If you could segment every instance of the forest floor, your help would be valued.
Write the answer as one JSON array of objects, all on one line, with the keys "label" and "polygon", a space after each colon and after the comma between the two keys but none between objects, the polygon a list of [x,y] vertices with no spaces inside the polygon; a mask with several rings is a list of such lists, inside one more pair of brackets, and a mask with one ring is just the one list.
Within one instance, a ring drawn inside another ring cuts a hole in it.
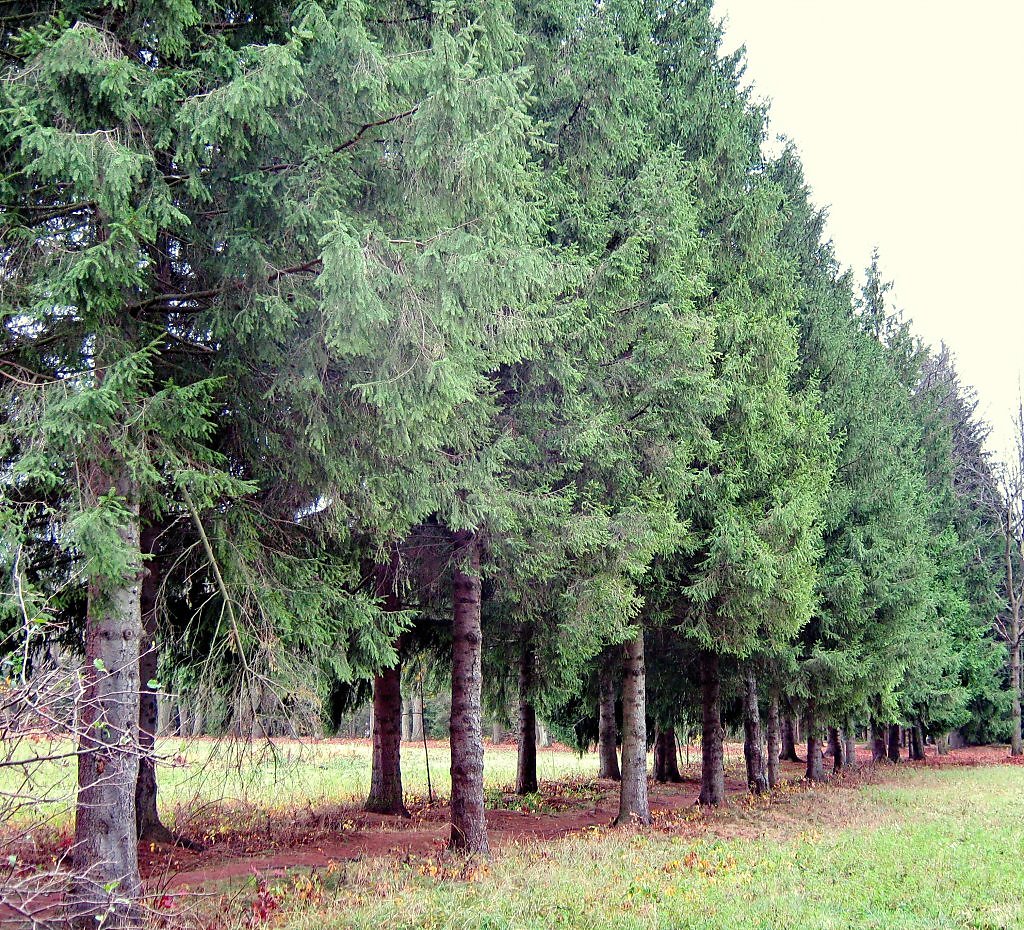
[{"label": "forest floor", "polygon": [[[164,922],[215,927],[406,927],[725,927],[825,927],[1024,927],[1024,768],[1009,765],[1006,748],[965,749],[899,767],[862,765],[858,771],[812,787],[801,781],[802,765],[784,764],[785,785],[764,799],[751,799],[745,792],[738,746],[730,747],[727,781],[730,802],[718,812],[698,810],[699,769],[694,759],[682,784],[651,786],[652,828],[615,830],[609,826],[617,811],[617,785],[592,778],[596,760],[557,749],[541,752],[541,792],[519,799],[505,780],[515,753],[514,746],[487,747],[488,822],[494,856],[487,865],[446,855],[448,810],[444,801],[419,796],[419,774],[410,757],[409,818],[365,814],[337,782],[335,796],[317,795],[311,772],[295,774],[294,767],[319,769],[327,760],[279,743],[273,754],[278,771],[247,782],[252,791],[230,796],[212,783],[225,774],[212,762],[212,747],[190,745],[186,751],[206,774],[202,782],[206,802],[196,805],[196,782],[170,778],[164,801],[168,819],[203,851],[152,845],[139,850],[149,900]],[[23,869],[47,868],[70,842],[69,828],[58,818],[19,851]],[[938,880],[941,876],[948,893],[908,897],[907,889]],[[368,747],[353,741],[335,741],[331,753],[359,758]],[[991,890],[969,906],[958,903],[959,884]],[[874,875],[881,884],[869,892],[854,880]],[[430,750],[439,762],[448,747],[436,743]],[[536,873],[549,876],[537,886],[528,878]],[[849,898],[832,895],[850,884]],[[229,768],[248,771],[237,758]]]}]

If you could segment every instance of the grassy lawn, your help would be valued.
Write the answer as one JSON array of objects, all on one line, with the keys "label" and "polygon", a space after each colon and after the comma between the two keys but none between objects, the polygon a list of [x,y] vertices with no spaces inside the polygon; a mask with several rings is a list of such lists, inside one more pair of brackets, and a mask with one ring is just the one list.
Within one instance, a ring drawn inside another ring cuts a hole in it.
[{"label": "grassy lawn", "polygon": [[[370,782],[371,750],[369,742],[313,742],[283,741],[251,744],[209,739],[183,741],[159,740],[159,800],[163,815],[172,823],[212,804],[240,805],[266,812],[301,810],[320,803],[344,804],[364,801]],[[16,768],[0,769],[0,791],[20,791],[50,800],[43,806],[25,808],[22,818],[46,815],[55,826],[69,825],[76,778],[76,761],[68,759],[31,767],[31,786],[22,786],[23,773]],[[581,756],[564,750],[538,750],[538,776],[543,780],[559,780],[581,776],[592,777],[597,769],[596,755]],[[485,756],[485,783],[490,789],[507,786],[515,782],[517,748],[513,745],[487,746]],[[403,785],[409,795],[426,797],[428,788],[423,745],[402,746]],[[447,797],[450,792],[450,751],[445,743],[429,746],[430,777],[435,795]],[[31,747],[36,753],[58,752],[70,748],[45,742]]]},{"label": "grassy lawn", "polygon": [[884,784],[809,792],[766,810],[735,810],[714,820],[711,833],[695,838],[670,831],[630,832],[601,831],[539,846],[507,848],[484,867],[463,871],[454,863],[429,859],[400,863],[365,862],[325,878],[325,886],[311,894],[307,884],[282,882],[273,890],[283,902],[273,921],[292,930],[335,928],[461,928],[483,930],[542,928],[691,928],[756,930],[849,928],[1024,928],[1024,767],[902,771]]},{"label": "grassy lawn", "polygon": [[[724,930],[814,930],[864,928],[1024,928],[1024,766],[887,769],[881,781],[860,787],[785,788],[771,803],[736,801],[705,823],[689,810],[658,817],[654,830],[620,831],[602,827],[543,843],[503,844],[487,864],[469,863],[437,853],[394,859],[358,858],[314,874],[307,868],[272,880],[263,893],[274,905],[253,924],[256,890],[253,878],[222,907],[212,925],[230,928],[260,924],[292,930],[408,929],[499,930],[637,928]],[[272,754],[238,756],[229,743],[203,740],[190,743],[162,742],[161,799],[169,819],[243,811],[290,811],[362,800],[369,782],[370,748],[364,743],[279,744]],[[539,769],[543,780],[592,779],[596,764],[594,757],[553,750],[540,752]],[[513,782],[515,747],[488,747],[485,760],[486,783],[492,790]],[[426,794],[422,745],[403,750],[403,771],[410,795]],[[430,746],[433,789],[444,797],[449,791],[447,748]],[[73,787],[74,765],[53,763],[39,776],[61,793]],[[54,802],[54,821],[70,823],[70,812]]]}]

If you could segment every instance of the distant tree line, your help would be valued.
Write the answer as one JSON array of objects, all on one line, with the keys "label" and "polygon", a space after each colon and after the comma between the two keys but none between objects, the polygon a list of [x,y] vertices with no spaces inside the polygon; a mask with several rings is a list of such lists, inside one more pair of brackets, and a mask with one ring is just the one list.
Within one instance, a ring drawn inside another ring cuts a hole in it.
[{"label": "distant tree line", "polygon": [[[373,696],[372,810],[401,813],[402,662],[421,669],[403,692],[451,690],[451,847],[485,854],[482,710],[516,707],[520,792],[535,791],[537,715],[568,740],[600,745],[601,775],[621,779],[620,822],[649,821],[646,751],[654,745],[657,777],[674,778],[677,731],[702,734],[702,805],[723,802],[723,727],[743,726],[750,791],[769,790],[802,732],[808,779],[823,779],[823,740],[838,765],[853,763],[847,740],[868,728],[880,759],[904,727],[915,754],[956,728],[973,740],[1008,740],[1020,754],[1021,488],[1019,469],[999,470],[983,448],[987,429],[947,350],[925,349],[894,306],[876,254],[861,288],[837,260],[793,146],[766,156],[767,112],[744,86],[742,52],[725,56],[709,0],[394,0],[25,2],[2,14],[0,94],[0,547],[6,727],[41,725],[78,740],[78,799],[69,912],[77,929],[138,923],[137,838],[173,840],[156,813],[157,693],[173,693],[197,730],[251,737],[319,731]],[[76,677],[74,708],[59,716],[31,684],[58,655]]]}]

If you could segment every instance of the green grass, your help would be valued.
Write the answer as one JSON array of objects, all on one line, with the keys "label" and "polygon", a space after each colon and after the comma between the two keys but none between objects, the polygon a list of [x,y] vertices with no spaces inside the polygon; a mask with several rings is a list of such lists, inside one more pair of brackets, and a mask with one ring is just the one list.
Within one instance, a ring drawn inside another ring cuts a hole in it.
[{"label": "green grass", "polygon": [[1024,928],[1024,767],[905,771],[895,775],[891,783],[794,795],[772,809],[754,812],[739,810],[716,819],[701,837],[654,831],[579,835],[549,845],[505,849],[485,868],[470,871],[471,880],[459,877],[458,863],[429,860],[400,863],[361,863],[329,878],[308,903],[308,885],[280,885],[276,890],[284,902],[276,920],[289,930],[329,930],[345,928],[520,930],[561,927],[583,930],[646,928],[721,930],[804,930],[994,928]]}]

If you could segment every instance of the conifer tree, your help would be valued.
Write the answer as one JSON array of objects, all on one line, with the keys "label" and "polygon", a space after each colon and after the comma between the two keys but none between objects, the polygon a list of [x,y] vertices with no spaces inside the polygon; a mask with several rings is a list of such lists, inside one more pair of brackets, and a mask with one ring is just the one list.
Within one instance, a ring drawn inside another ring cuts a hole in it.
[{"label": "conifer tree", "polygon": [[698,3],[672,9],[654,20],[660,69],[668,101],[658,130],[694,162],[702,228],[712,250],[711,291],[707,309],[716,322],[718,360],[716,374],[725,396],[725,410],[711,422],[714,450],[703,462],[702,479],[683,503],[683,512],[696,533],[695,549],[673,567],[667,594],[675,614],[704,653],[702,672],[707,768],[701,792],[704,803],[722,802],[719,767],[719,654],[744,656],[787,640],[806,622],[813,604],[818,515],[831,471],[831,452],[814,390],[797,384],[796,282],[779,243],[778,191],[767,174],[760,149],[765,116],[740,89],[741,56],[720,57],[721,30],[711,19],[710,4]]}]

